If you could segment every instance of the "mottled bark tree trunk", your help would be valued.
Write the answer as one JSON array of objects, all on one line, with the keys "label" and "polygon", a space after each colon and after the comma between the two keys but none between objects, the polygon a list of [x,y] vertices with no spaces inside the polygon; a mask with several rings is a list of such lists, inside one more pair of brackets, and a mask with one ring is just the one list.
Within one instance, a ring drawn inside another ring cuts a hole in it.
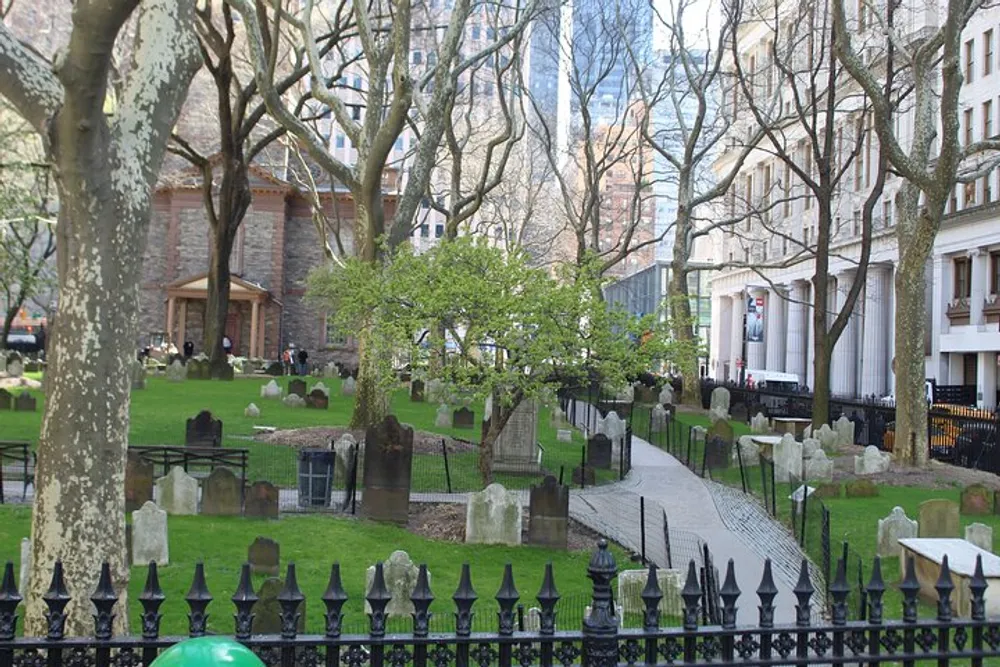
[{"label": "mottled bark tree trunk", "polygon": [[228,227],[220,225],[213,230],[207,286],[204,339],[204,349],[210,360],[212,377],[219,377],[223,365],[227,365],[228,361],[223,345],[228,317],[230,292],[230,258],[233,246],[234,235],[230,234]]},{"label": "mottled bark tree trunk", "polygon": [[701,402],[697,352],[698,340],[694,331],[687,280],[687,252],[679,253],[676,240],[671,266],[672,274],[668,289],[669,307],[671,311],[671,333],[680,347],[680,356],[673,362],[680,367],[683,380],[683,387],[679,403],[686,405],[700,406]]},{"label": "mottled bark tree trunk", "polygon": [[832,220],[830,211],[831,201],[829,197],[816,202],[821,206],[818,218],[815,270],[812,280],[814,297],[813,319],[814,373],[812,411],[812,419],[813,429],[818,429],[821,425],[829,422],[829,403],[831,395],[830,376],[833,347],[836,343],[836,337],[830,335],[829,272],[829,254]]}]

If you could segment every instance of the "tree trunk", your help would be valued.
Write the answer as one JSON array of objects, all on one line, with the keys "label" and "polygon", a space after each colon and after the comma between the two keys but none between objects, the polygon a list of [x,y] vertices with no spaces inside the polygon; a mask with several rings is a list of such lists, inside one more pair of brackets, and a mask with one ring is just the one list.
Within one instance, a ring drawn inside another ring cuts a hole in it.
[{"label": "tree trunk", "polygon": [[698,339],[694,332],[686,274],[686,260],[678,261],[677,252],[675,247],[672,274],[668,289],[668,296],[671,320],[671,333],[678,345],[679,353],[674,363],[680,367],[683,381],[683,386],[679,404],[697,406],[701,405],[700,380],[698,369]]},{"label": "tree trunk", "polygon": [[511,406],[501,406],[499,401],[495,396],[493,402],[493,411],[490,420],[490,427],[480,443],[479,454],[479,468],[484,487],[492,482],[492,466],[494,445],[512,415],[522,401],[524,396],[519,393],[514,398]]},{"label": "tree trunk", "polygon": [[383,341],[378,340],[378,333],[376,324],[370,320],[361,324],[357,335],[359,364],[356,385],[355,402],[350,424],[350,428],[364,428],[380,423],[389,412],[389,396],[379,380],[384,376],[383,365],[387,362]]},{"label": "tree trunk", "polygon": [[205,353],[209,356],[212,378],[220,377],[223,366],[229,364],[223,345],[229,311],[230,287],[230,261],[235,235],[230,233],[228,225],[220,224],[213,231],[213,240],[211,244],[205,312],[205,326],[203,342]]},{"label": "tree trunk", "polygon": [[4,350],[7,349],[7,338],[12,327],[12,323],[20,307],[20,304],[11,304],[5,313],[5,317],[2,331],[0,331],[0,350]]}]

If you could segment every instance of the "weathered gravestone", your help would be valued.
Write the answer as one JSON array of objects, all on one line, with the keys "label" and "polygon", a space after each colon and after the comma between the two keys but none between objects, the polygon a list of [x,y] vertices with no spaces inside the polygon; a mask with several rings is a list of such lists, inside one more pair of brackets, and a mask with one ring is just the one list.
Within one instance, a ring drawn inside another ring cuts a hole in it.
[{"label": "weathered gravestone", "polygon": [[345,433],[333,443],[332,447],[335,453],[334,482],[346,485],[356,463],[358,452],[358,444],[352,433]]},{"label": "weathered gravestone", "polygon": [[[420,569],[411,559],[406,551],[398,550],[392,553],[387,561],[369,567],[366,572],[366,591],[370,590],[378,568],[381,567],[386,589],[392,595],[385,611],[390,618],[409,618],[416,611],[410,597],[416,586]],[[371,613],[371,608],[366,600],[365,605],[365,613]],[[427,583],[431,583],[431,576],[428,570],[427,575]]]},{"label": "weathered gravestone", "polygon": [[454,411],[453,416],[453,422],[454,428],[471,429],[474,427],[474,412],[466,407],[462,407]]},{"label": "weathered gravestone", "polygon": [[621,452],[627,432],[627,424],[618,415],[613,409],[602,419],[598,419],[597,432],[606,435],[611,442],[612,448],[612,464],[620,460]]},{"label": "weathered gravestone", "polygon": [[833,479],[834,461],[828,458],[823,450],[819,449],[809,458],[805,460],[805,480],[830,483]]},{"label": "weathered gravestone", "polygon": [[245,516],[249,518],[279,518],[279,489],[268,481],[257,481],[250,486],[247,492],[245,502]]},{"label": "weathered gravestone", "polygon": [[953,501],[942,499],[935,499],[922,502],[919,507],[918,521],[919,525],[919,538],[954,538],[958,536],[960,524],[959,505]]},{"label": "weathered gravestone", "polygon": [[782,437],[779,443],[774,448],[773,457],[776,482],[796,482],[801,480],[803,476],[803,444],[796,441],[793,435],[786,433]]},{"label": "weathered gravestone", "polygon": [[413,457],[413,429],[399,423],[395,416],[389,414],[381,423],[366,429],[363,479],[365,488],[362,506],[362,515],[369,519],[392,522],[402,525],[407,524]]},{"label": "weathered gravestone", "polygon": [[539,468],[537,452],[537,403],[533,400],[524,400],[515,409],[494,442],[492,469],[498,472],[536,473]]},{"label": "weathered gravestone", "polygon": [[[265,580],[257,593],[259,599],[253,608],[254,615],[252,623],[252,634],[281,634],[282,630],[280,595],[285,586],[284,580],[274,577]],[[302,600],[296,612],[297,616],[296,623],[297,632],[302,633],[305,629],[306,601]]]},{"label": "weathered gravestone", "polygon": [[13,409],[17,412],[35,412],[37,408],[37,402],[35,398],[30,395],[27,391],[23,391],[14,398]]},{"label": "weathered gravestone", "polygon": [[724,387],[715,387],[711,393],[710,408],[710,418],[713,423],[717,421],[729,419],[730,401],[730,392]]},{"label": "weathered gravestone", "polygon": [[[649,578],[649,572],[645,569],[634,569],[621,571],[618,576],[618,596],[616,602],[621,605],[621,614],[642,615],[646,608],[642,595]],[[656,569],[656,579],[662,596],[658,608],[661,614],[667,615],[676,613],[683,608],[681,593],[684,586],[686,572],[672,569]]]},{"label": "weathered gravestone", "polygon": [[20,357],[17,357],[12,360],[9,356],[5,371],[8,376],[14,378],[22,377],[24,370],[24,364]]},{"label": "weathered gravestone", "polygon": [[280,571],[280,544],[274,540],[263,536],[259,536],[248,546],[248,560],[253,574],[260,574],[272,576],[277,576]]},{"label": "weathered gravestone", "polygon": [[657,404],[652,407],[650,415],[650,427],[652,433],[660,433],[665,431],[667,426],[667,411],[661,404]]},{"label": "weathered gravestone", "polygon": [[325,365],[322,374],[324,378],[334,378],[339,376],[339,369],[336,363],[331,361]]},{"label": "weathered gravestone", "polygon": [[4,389],[0,389],[0,410],[11,410],[13,403],[13,396],[8,390]]},{"label": "weathered gravestone", "polygon": [[521,543],[522,523],[522,508],[517,491],[509,492],[500,484],[494,482],[481,492],[470,494],[468,499],[465,538],[466,543],[517,545]]},{"label": "weathered gravestone", "polygon": [[240,515],[242,510],[242,495],[241,480],[229,468],[220,467],[214,469],[204,481],[202,496],[202,514],[212,516],[229,516]]},{"label": "weathered gravestone", "polygon": [[741,465],[745,468],[760,465],[760,447],[753,440],[750,435],[740,436],[737,442],[737,446],[733,450],[733,464]]},{"label": "weathered gravestone", "polygon": [[965,540],[986,551],[993,552],[993,531],[992,527],[981,523],[975,523],[968,525],[965,529]]},{"label": "weathered gravestone", "polygon": [[845,497],[850,498],[857,498],[876,497],[879,495],[878,488],[871,480],[863,479],[857,479],[846,482],[845,486]]},{"label": "weathered gravestone", "polygon": [[704,467],[708,470],[724,469],[729,467],[732,457],[732,451],[734,439],[734,434],[732,426],[727,420],[719,420],[712,425],[707,434],[706,439],[704,458]]},{"label": "weathered gravestone", "polygon": [[306,408],[328,410],[329,400],[328,394],[320,390],[314,388],[310,393],[306,400]]},{"label": "weathered gravestone", "polygon": [[297,394],[289,394],[282,399],[282,402],[285,406],[293,408],[301,408],[305,407],[306,403],[305,399]]},{"label": "weathered gravestone", "polygon": [[764,434],[768,432],[770,427],[768,418],[760,412],[759,412],[751,418],[750,422],[751,432],[755,434]]},{"label": "weathered gravestone", "polygon": [[313,387],[312,391],[310,393],[318,391],[322,392],[325,396],[330,397],[330,389],[321,381],[316,383]]},{"label": "weathered gravestone", "polygon": [[221,419],[215,419],[210,411],[203,410],[195,417],[187,420],[186,425],[185,445],[203,447],[220,447],[222,442],[223,426]]},{"label": "weathered gravestone", "polygon": [[658,398],[658,403],[666,405],[674,403],[673,387],[668,383],[663,386],[660,392]]},{"label": "weathered gravestone", "polygon": [[260,393],[260,398],[273,399],[280,399],[282,395],[282,390],[275,380],[271,380],[266,384],[261,386]]},{"label": "weathered gravestone", "polygon": [[136,566],[145,566],[152,562],[156,562],[158,566],[167,565],[169,561],[167,518],[167,513],[159,508],[152,501],[148,501],[139,509],[132,512],[132,554],[131,565]]},{"label": "weathered gravestone", "polygon": [[891,557],[900,555],[899,539],[918,537],[918,522],[907,517],[902,507],[896,506],[887,517],[878,520],[877,529],[877,555],[881,557]]},{"label": "weathered gravestone", "polygon": [[277,361],[273,361],[268,364],[265,369],[265,374],[274,377],[282,376],[284,373],[284,368],[281,362]]},{"label": "weathered gravestone", "polygon": [[[867,475],[888,472],[891,464],[891,455],[886,452],[881,452],[876,446],[867,446],[862,454],[854,457],[856,475]],[[823,443],[823,436],[822,429],[820,429],[820,439]]]},{"label": "weathered gravestone", "polygon": [[837,436],[837,446],[853,445],[855,438],[855,424],[847,416],[841,415],[834,423],[834,430]]},{"label": "weathered gravestone", "polygon": [[837,433],[827,424],[822,424],[818,430],[811,436],[820,441],[822,447],[828,451],[835,451],[837,448],[839,437]]},{"label": "weathered gravestone", "polygon": [[595,469],[598,468],[606,469],[611,467],[612,463],[612,444],[610,439],[602,433],[598,433],[589,438],[587,442],[587,467]]},{"label": "weathered gravestone", "polygon": [[983,516],[991,514],[992,510],[992,506],[991,491],[981,484],[974,484],[967,487],[962,491],[960,499],[960,508],[961,514],[977,516]]},{"label": "weathered gravestone", "polygon": [[441,404],[436,411],[435,422],[435,426],[439,428],[451,428],[453,424],[452,420],[453,416],[451,409],[445,404]]},{"label": "weathered gravestone", "polygon": [[567,549],[568,530],[569,490],[567,486],[558,484],[556,478],[547,474],[541,485],[533,486],[530,491],[529,502],[529,525],[528,540],[530,544],[562,549]]},{"label": "weathered gravestone", "polygon": [[183,382],[187,377],[187,370],[183,362],[179,359],[175,359],[167,366],[166,374],[168,381],[175,382]]},{"label": "weathered gravestone", "polygon": [[812,438],[804,438],[802,442],[803,446],[803,457],[806,459],[810,459],[818,452],[823,451],[819,440]]},{"label": "weathered gravestone", "polygon": [[125,490],[126,512],[136,511],[153,498],[154,464],[145,459],[135,450],[130,449],[127,453],[125,476]]},{"label": "weathered gravestone", "polygon": [[[413,402],[424,402],[425,398],[425,385],[423,381],[418,379],[413,379],[410,384],[410,400]],[[433,400],[437,400],[437,395],[431,399]]]},{"label": "weathered gravestone", "polygon": [[197,515],[198,493],[198,481],[189,475],[180,466],[173,466],[168,475],[155,481],[157,504],[170,515]]},{"label": "weathered gravestone", "polygon": [[210,366],[208,361],[195,358],[191,358],[186,365],[186,375],[188,379],[199,380],[206,380],[210,379]]},{"label": "weathered gravestone", "polygon": [[307,392],[307,386],[305,381],[300,379],[294,379],[289,382],[288,387],[288,395],[297,395],[301,398],[305,399]]},{"label": "weathered gravestone", "polygon": [[217,375],[218,379],[224,381],[233,381],[235,378],[235,369],[232,364],[228,363],[224,363],[219,369]]},{"label": "weathered gravestone", "polygon": [[566,416],[562,408],[557,405],[551,409],[550,416],[550,427],[557,429],[561,427],[565,424]]},{"label": "weathered gravestone", "polygon": [[351,396],[355,395],[356,391],[356,382],[353,377],[349,377],[342,381],[341,390],[341,394],[344,396]]},{"label": "weathered gravestone", "polygon": [[146,381],[146,371],[144,363],[136,358],[132,363],[131,370],[131,390],[141,390],[145,389]]},{"label": "weathered gravestone", "polygon": [[255,419],[260,417],[260,408],[253,403],[251,403],[244,409],[244,416],[250,418]]},{"label": "weathered gravestone", "polygon": [[569,429],[557,429],[557,442],[568,443],[572,443],[572,431]]},{"label": "weathered gravestone", "polygon": [[[433,402],[448,402],[448,398],[443,381],[439,379],[435,378],[430,380],[426,384],[426,395],[427,399]],[[416,380],[411,381],[411,400],[422,403],[424,394],[424,385],[422,381]],[[418,392],[419,398],[413,398],[413,382],[422,382],[418,387]]]}]

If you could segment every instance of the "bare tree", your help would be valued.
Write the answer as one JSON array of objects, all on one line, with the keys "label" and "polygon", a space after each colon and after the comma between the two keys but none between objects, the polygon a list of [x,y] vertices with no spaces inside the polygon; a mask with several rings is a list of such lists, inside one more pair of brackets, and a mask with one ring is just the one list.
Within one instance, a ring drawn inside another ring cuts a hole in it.
[{"label": "bare tree", "polygon": [[[796,7],[790,15],[784,15],[775,4],[751,8],[745,20],[765,29],[767,46],[750,65],[733,39],[732,54],[738,91],[732,91],[734,104],[749,112],[766,137],[759,148],[773,159],[764,167],[764,183],[756,183],[760,198],[747,203],[747,228],[755,230],[752,241],[767,238],[773,248],[792,246],[792,254],[773,263],[785,266],[807,261],[814,263],[812,305],[814,365],[812,418],[815,427],[829,422],[830,374],[834,349],[849,323],[863,288],[870,258],[874,211],[884,192],[887,165],[877,147],[873,150],[865,122],[870,106],[863,91],[842,83],[846,78],[833,50],[834,28],[830,10],[825,0],[812,0]],[[852,284],[836,286],[843,295],[840,304],[830,302],[832,245],[853,233],[860,236]],[[790,228],[790,217],[797,222],[804,217],[815,230],[814,241]],[[753,264],[758,274],[766,279],[771,257]],[[886,85],[892,86],[892,60],[887,61]],[[781,175],[771,173],[772,167],[783,169]],[[801,207],[800,217],[793,216],[793,209]]]},{"label": "bare tree", "polygon": [[[856,47],[855,33],[860,31],[857,19],[850,20],[842,0],[832,0],[836,56],[871,100],[875,132],[891,166],[904,179],[896,197],[898,216],[896,231],[899,256],[895,280],[896,306],[895,312],[896,440],[895,453],[898,460],[914,465],[926,465],[929,456],[925,388],[925,268],[947,205],[960,177],[972,180],[994,169],[997,161],[983,157],[986,152],[1000,149],[1000,142],[993,137],[963,144],[959,139],[959,99],[963,78],[960,66],[962,33],[972,16],[983,6],[983,0],[949,0],[934,14],[942,19],[940,25],[919,25],[923,19],[896,20],[896,13],[904,11],[889,2],[884,16],[874,8],[864,5],[883,41],[881,50],[893,54],[912,89],[912,134],[901,136],[893,119],[897,112],[892,97],[884,94],[880,73]],[[919,32],[908,32],[916,23]]]},{"label": "bare tree", "polygon": [[[0,25],[0,92],[42,138],[59,195],[57,242],[59,309],[49,340],[47,397],[38,446],[35,502],[32,515],[32,565],[27,594],[25,633],[43,635],[47,628],[44,596],[57,560],[75,591],[95,590],[102,562],[110,563],[112,581],[122,609],[127,608],[128,564],[125,557],[124,474],[129,419],[129,367],[135,356],[141,257],[149,218],[152,188],[191,78],[200,64],[194,28],[194,1],[150,0],[140,5],[134,0],[94,0],[73,4],[73,28],[64,54],[51,64]],[[133,14],[138,16],[131,58],[113,107],[106,110],[116,40]],[[66,633],[72,635],[93,631],[92,608],[85,595],[76,595],[67,608]],[[128,614],[120,613],[115,620],[118,633],[126,630]]]},{"label": "bare tree", "polygon": [[[355,255],[368,263],[378,264],[387,251],[409,238],[415,215],[425,192],[461,76],[479,63],[506,50],[536,13],[537,0],[512,10],[500,3],[476,5],[476,9],[504,17],[505,30],[495,40],[467,56],[462,53],[463,36],[474,7],[469,0],[457,0],[441,26],[441,12],[407,2],[388,0],[367,5],[358,2],[328,18],[308,0],[299,14],[283,16],[297,30],[307,53],[311,77],[311,93],[318,102],[329,108],[338,127],[342,129],[358,152],[354,165],[337,158],[326,142],[283,101],[275,83],[274,69],[269,62],[263,28],[249,0],[229,0],[244,18],[247,28],[250,56],[259,88],[270,114],[299,141],[312,160],[351,192],[356,207],[353,239]],[[350,22],[356,26],[361,57],[368,81],[358,93],[359,105],[366,110],[363,119],[347,106],[343,92],[337,90],[320,53],[321,41],[317,40],[314,22],[325,24],[327,33],[337,32],[330,27]],[[359,359],[358,391],[351,425],[362,426],[378,422],[388,409],[386,394],[378,379],[386,377],[390,351],[381,349],[374,325],[366,325],[357,332]],[[387,223],[383,203],[383,176],[395,143],[410,119],[414,105],[420,129],[419,140],[392,218]],[[436,53],[436,62],[421,76],[416,76],[410,66],[411,37],[419,29],[443,32]]]}]

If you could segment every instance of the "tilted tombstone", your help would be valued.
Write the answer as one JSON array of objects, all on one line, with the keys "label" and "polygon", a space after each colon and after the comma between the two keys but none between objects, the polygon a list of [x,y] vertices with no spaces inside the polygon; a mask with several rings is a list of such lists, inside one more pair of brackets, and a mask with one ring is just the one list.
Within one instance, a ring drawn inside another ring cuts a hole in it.
[{"label": "tilted tombstone", "polygon": [[246,494],[245,505],[245,516],[249,518],[279,518],[279,489],[268,481],[257,481],[250,486]]},{"label": "tilted tombstone", "polygon": [[131,565],[136,566],[146,566],[155,561],[158,566],[167,565],[169,561],[167,512],[157,507],[155,503],[148,501],[143,504],[141,508],[132,512],[132,552]]},{"label": "tilted tombstone", "polygon": [[[391,598],[385,610],[387,615],[391,618],[410,618],[415,611],[411,596],[416,586],[419,569],[418,565],[413,563],[406,551],[398,550],[392,553],[387,561],[382,562],[384,582]],[[376,573],[376,566],[367,567],[365,591],[370,590]],[[365,605],[365,613],[371,614],[371,608],[366,600]],[[431,582],[431,574],[428,570],[427,577],[429,585]]]},{"label": "tilted tombstone", "polygon": [[737,465],[741,464],[744,468],[756,466],[760,465],[760,447],[753,440],[750,436],[741,436],[738,440],[737,445],[733,450],[733,463]]},{"label": "tilted tombstone", "polygon": [[410,384],[410,400],[413,402],[424,402],[425,398],[425,383],[419,379],[413,379]]},{"label": "tilted tombstone", "polygon": [[35,412],[37,408],[37,400],[26,391],[23,391],[15,397],[13,406],[15,412]]},{"label": "tilted tombstone", "polygon": [[[253,608],[252,634],[281,634],[283,630],[281,615],[282,608],[278,597],[285,586],[284,580],[274,577],[265,580],[257,593],[259,599]],[[304,598],[296,611],[297,616],[296,625],[298,634],[305,631],[306,602]]]},{"label": "tilted tombstone", "polygon": [[812,457],[805,459],[805,480],[829,483],[833,481],[834,461],[827,458],[826,454],[822,449],[818,449]]},{"label": "tilted tombstone", "polygon": [[355,395],[356,391],[356,382],[353,377],[349,377],[344,379],[341,386],[341,394],[344,396],[351,396]]},{"label": "tilted tombstone", "polygon": [[271,380],[266,384],[261,386],[260,391],[260,397],[268,399],[280,399],[282,396],[282,390],[275,380]]},{"label": "tilted tombstone", "polygon": [[189,475],[180,466],[174,466],[166,476],[159,479],[155,482],[157,505],[171,515],[197,515],[198,497],[198,481]]},{"label": "tilted tombstone", "polygon": [[902,507],[896,506],[887,517],[878,520],[877,527],[877,555],[881,557],[898,557],[900,553],[899,539],[918,537],[918,522],[907,517]]},{"label": "tilted tombstone", "polygon": [[167,366],[166,375],[169,382],[183,382],[187,377],[187,370],[184,363],[179,359],[175,359]]},{"label": "tilted tombstone", "polygon": [[960,520],[959,505],[952,501],[944,499],[933,499],[922,502],[919,506],[918,522],[919,526],[919,538],[956,538],[959,534]]},{"label": "tilted tombstone", "polygon": [[147,502],[153,499],[154,464],[142,457],[138,451],[129,449],[127,453],[125,476],[125,490],[126,512],[132,512],[138,510]]},{"label": "tilted tombstone", "polygon": [[751,418],[750,424],[752,433],[759,434],[763,434],[768,432],[770,427],[768,418],[760,412],[759,412]]},{"label": "tilted tombstone", "polygon": [[[618,577],[618,592],[617,603],[621,605],[622,614],[643,614],[646,608],[642,593],[646,586],[649,574],[647,569],[623,570]],[[686,572],[673,569],[656,569],[656,577],[662,596],[658,607],[662,615],[675,614],[683,608],[681,593],[685,582]]]},{"label": "tilted tombstone", "polygon": [[981,484],[974,484],[963,489],[960,498],[960,508],[961,514],[979,516],[984,516],[992,514],[992,492]]},{"label": "tilted tombstone", "polygon": [[524,400],[515,409],[494,442],[492,468],[498,472],[514,472],[535,473],[540,469],[537,453],[537,403],[533,400]]},{"label": "tilted tombstone", "polygon": [[475,416],[473,411],[466,407],[462,407],[454,411],[453,416],[453,422],[454,428],[469,429],[474,428]]},{"label": "tilted tombstone", "polygon": [[141,390],[145,389],[146,381],[146,369],[144,363],[136,358],[132,363],[131,368],[131,390]]},{"label": "tilted tombstone", "polygon": [[363,480],[365,488],[362,505],[362,516],[373,520],[393,522],[404,526],[408,519],[409,496],[411,484],[414,433],[411,427],[400,424],[395,416],[389,414],[378,424],[366,429]]},{"label": "tilted tombstone", "polygon": [[609,469],[612,464],[612,444],[610,439],[602,433],[598,433],[588,439],[587,444],[587,467]]},{"label": "tilted tombstone", "polygon": [[853,445],[855,438],[855,423],[845,416],[841,415],[834,424],[834,430],[837,436],[837,444],[840,446]]},{"label": "tilted tombstone", "polygon": [[973,523],[965,527],[965,540],[986,551],[993,552],[993,530],[991,526],[980,523]]},{"label": "tilted tombstone", "polygon": [[822,447],[828,451],[835,451],[837,448],[839,437],[837,433],[827,424],[822,424],[818,430],[816,430],[814,437],[820,441]]},{"label": "tilted tombstone", "polygon": [[724,469],[729,467],[732,457],[732,452],[734,440],[734,432],[730,423],[725,420],[719,420],[714,423],[709,430],[706,437],[704,464],[706,470]]},{"label": "tilted tombstone", "polygon": [[558,484],[555,477],[547,474],[541,485],[533,486],[530,491],[529,502],[529,520],[528,543],[552,548],[567,549],[568,539],[569,487]]},{"label": "tilted tombstone", "polygon": [[301,398],[305,399],[307,392],[307,386],[305,381],[300,379],[292,379],[288,385],[288,395],[296,394]]},{"label": "tilted tombstone", "polygon": [[796,482],[801,480],[803,475],[803,444],[795,440],[793,435],[786,433],[782,437],[778,444],[774,446],[773,456],[775,477],[776,482]]},{"label": "tilted tombstone", "polygon": [[329,401],[328,395],[321,390],[313,389],[310,393],[306,400],[306,407],[313,409],[328,409]]},{"label": "tilted tombstone", "polygon": [[11,410],[13,403],[13,396],[8,390],[4,389],[0,389],[0,410]]},{"label": "tilted tombstone", "polygon": [[666,430],[667,418],[667,410],[660,404],[656,404],[651,408],[650,423],[652,433],[660,433]]},{"label": "tilted tombstone", "polygon": [[202,514],[212,516],[233,516],[242,514],[242,494],[241,481],[229,468],[219,467],[214,469],[204,481],[202,493]]},{"label": "tilted tombstone", "polygon": [[521,543],[522,523],[522,507],[517,491],[508,492],[501,484],[493,483],[481,492],[470,494],[468,498],[465,537],[466,543],[516,545]]},{"label": "tilted tombstone", "polygon": [[438,428],[451,428],[453,425],[453,414],[450,408],[445,404],[441,404],[436,411],[435,420],[435,426]]},{"label": "tilted tombstone", "polygon": [[185,445],[203,447],[220,447],[222,443],[223,425],[221,419],[215,419],[210,411],[203,410],[195,417],[187,420],[186,425]]},{"label": "tilted tombstone", "polygon": [[248,546],[248,560],[253,574],[260,574],[272,576],[277,576],[280,572],[280,546],[278,542],[270,538],[259,536]]}]

